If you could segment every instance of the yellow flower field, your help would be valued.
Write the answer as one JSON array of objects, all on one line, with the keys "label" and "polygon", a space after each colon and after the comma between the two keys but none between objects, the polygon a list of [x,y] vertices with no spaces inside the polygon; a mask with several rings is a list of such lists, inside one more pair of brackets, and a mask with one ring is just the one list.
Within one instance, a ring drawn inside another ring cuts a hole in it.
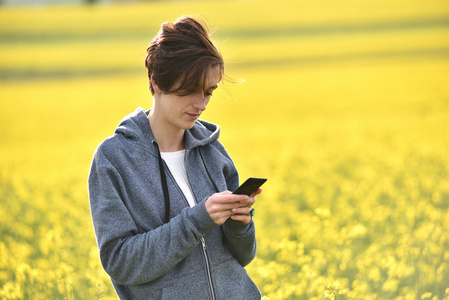
[{"label": "yellow flower field", "polygon": [[146,47],[163,21],[173,21],[182,14],[199,14],[205,16],[215,31],[213,36],[227,61],[227,73],[233,80],[246,79],[240,84],[225,83],[215,94],[202,118],[221,125],[221,139],[240,170],[242,180],[250,176],[268,177],[262,193],[257,199],[255,219],[258,239],[258,256],[246,269],[267,299],[449,299],[449,5],[446,0],[415,1],[395,0],[338,1],[294,0],[223,1],[126,2],[113,4],[0,7],[0,258],[0,299],[117,299],[107,275],[100,265],[90,215],[87,194],[87,175],[94,150],[101,141],[112,133],[121,118],[139,106],[149,109],[151,101],[143,60]]}]

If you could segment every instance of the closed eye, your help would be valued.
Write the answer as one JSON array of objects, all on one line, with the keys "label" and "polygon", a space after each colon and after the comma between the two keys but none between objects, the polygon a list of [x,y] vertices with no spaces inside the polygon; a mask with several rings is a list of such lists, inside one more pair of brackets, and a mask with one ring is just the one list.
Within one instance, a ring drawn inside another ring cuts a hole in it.
[{"label": "closed eye", "polygon": [[219,86],[216,85],[211,87],[206,91],[205,95],[206,93],[206,96],[212,96],[213,91]]}]

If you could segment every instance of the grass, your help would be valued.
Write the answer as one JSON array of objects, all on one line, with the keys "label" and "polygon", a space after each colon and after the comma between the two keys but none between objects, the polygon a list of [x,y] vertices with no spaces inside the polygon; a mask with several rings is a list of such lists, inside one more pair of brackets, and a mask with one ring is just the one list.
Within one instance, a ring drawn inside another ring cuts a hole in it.
[{"label": "grass", "polygon": [[187,13],[205,15],[215,30],[214,36],[227,59],[227,71],[230,77],[247,79],[243,84],[226,84],[218,91],[202,117],[223,127],[221,139],[238,166],[242,179],[251,176],[269,177],[257,202],[255,219],[258,238],[258,257],[246,269],[268,299],[398,299],[448,299],[449,255],[448,221],[449,185],[448,133],[449,113],[448,61],[449,7],[445,1],[359,1],[289,1],[138,2],[84,6],[3,7],[0,11],[0,125],[2,129],[0,147],[0,298],[5,299],[60,299],[116,299],[113,289],[99,262],[88,206],[86,183],[90,161],[97,144],[111,133],[123,116],[139,106],[150,108],[151,102],[143,61],[146,46],[163,22]]}]

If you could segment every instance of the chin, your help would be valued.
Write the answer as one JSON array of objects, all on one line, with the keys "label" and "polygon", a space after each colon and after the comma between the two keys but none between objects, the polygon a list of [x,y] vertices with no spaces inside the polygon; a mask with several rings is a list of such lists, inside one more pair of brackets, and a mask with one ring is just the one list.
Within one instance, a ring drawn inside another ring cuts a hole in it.
[{"label": "chin", "polygon": [[195,121],[190,121],[192,122],[185,123],[184,126],[181,127],[185,130],[188,130],[194,127]]}]

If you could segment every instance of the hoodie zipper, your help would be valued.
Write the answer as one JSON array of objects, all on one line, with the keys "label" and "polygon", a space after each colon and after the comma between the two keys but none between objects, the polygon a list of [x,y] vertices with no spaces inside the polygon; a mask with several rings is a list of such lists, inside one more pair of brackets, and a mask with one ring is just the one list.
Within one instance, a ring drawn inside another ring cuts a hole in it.
[{"label": "hoodie zipper", "polygon": [[207,274],[211,291],[212,297],[213,300],[215,300],[215,295],[212,281],[210,269],[209,260],[207,254],[206,248],[206,244],[204,239],[202,236],[201,240],[203,251],[205,259],[207,271]]},{"label": "hoodie zipper", "polygon": [[[209,260],[206,249],[207,250],[205,241],[204,237],[201,237],[200,241],[201,241],[204,257],[209,285],[212,297],[212,300],[215,300],[215,294],[213,286],[211,272]],[[185,161],[186,169],[187,167],[187,156],[190,152],[190,149],[186,149]],[[186,204],[189,205],[187,199],[184,200],[188,203]],[[191,185],[189,178],[188,176],[189,184]],[[193,188],[192,191],[193,193]]]}]

